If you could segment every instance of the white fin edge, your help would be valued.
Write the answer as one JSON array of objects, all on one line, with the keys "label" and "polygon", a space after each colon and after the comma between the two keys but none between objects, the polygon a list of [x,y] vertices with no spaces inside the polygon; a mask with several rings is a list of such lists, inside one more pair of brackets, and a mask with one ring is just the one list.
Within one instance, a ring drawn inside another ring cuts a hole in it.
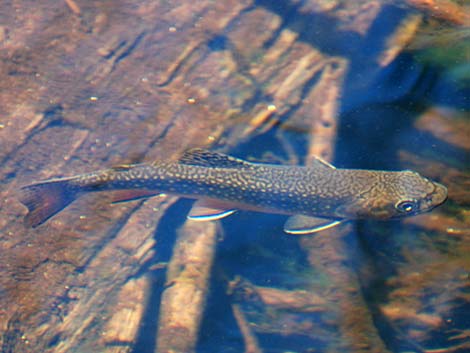
[{"label": "white fin edge", "polygon": [[226,217],[229,216],[237,211],[238,210],[232,209],[234,210],[226,210],[223,212],[211,214],[203,215],[195,215],[197,216],[188,215],[187,218],[188,219],[195,221],[212,221],[221,219]]},{"label": "white fin edge", "polygon": [[315,156],[315,160],[332,169],[336,169],[336,167],[322,158],[317,156]]},{"label": "white fin edge", "polygon": [[339,221],[333,221],[329,223],[325,224],[321,226],[311,228],[299,229],[295,230],[289,229],[285,229],[284,227],[284,231],[289,234],[296,235],[303,235],[310,234],[322,231],[328,229],[332,228],[344,222],[345,221],[341,220]]}]

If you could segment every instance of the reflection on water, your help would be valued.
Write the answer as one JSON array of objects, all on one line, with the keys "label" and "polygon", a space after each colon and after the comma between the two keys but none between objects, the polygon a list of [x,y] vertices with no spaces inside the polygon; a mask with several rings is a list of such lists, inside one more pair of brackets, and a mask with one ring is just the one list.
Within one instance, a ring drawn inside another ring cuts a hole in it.
[{"label": "reflection on water", "polygon": [[[66,0],[59,9],[56,2],[32,9],[21,2],[13,12],[5,3],[0,6],[1,78],[0,154],[3,203],[0,209],[0,352],[322,352],[464,352],[469,350],[469,183],[468,12],[462,2],[408,1],[395,5],[374,1],[255,1],[141,2],[131,5],[119,0],[111,6]],[[73,175],[117,165],[174,158],[190,147],[203,147],[258,161],[281,164],[309,164],[318,155],[341,169],[413,170],[448,187],[448,202],[429,213],[394,221],[357,220],[310,236],[288,236],[282,231],[286,216],[240,211],[217,223],[184,223],[193,203],[162,195],[147,200],[110,205],[113,195],[94,194],[85,196],[34,231],[21,223],[25,211],[18,201],[16,190],[22,185],[60,175]]]}]

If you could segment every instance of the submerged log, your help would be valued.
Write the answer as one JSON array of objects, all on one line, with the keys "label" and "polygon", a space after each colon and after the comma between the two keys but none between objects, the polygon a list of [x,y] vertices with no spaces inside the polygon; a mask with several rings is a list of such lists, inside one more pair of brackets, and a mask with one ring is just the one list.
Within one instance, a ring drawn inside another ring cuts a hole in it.
[{"label": "submerged log", "polygon": [[[142,203],[110,206],[106,195],[91,195],[83,198],[43,226],[34,230],[25,228],[21,220],[24,210],[15,197],[15,191],[25,183],[58,175],[70,175],[123,163],[173,158],[190,147],[211,145],[225,131],[219,127],[234,125],[230,112],[238,106],[227,99],[235,91],[251,90],[249,83],[235,79],[231,80],[222,74],[224,63],[216,50],[209,45],[212,38],[252,2],[224,2],[222,7],[206,2],[193,3],[190,7],[187,2],[158,3],[140,2],[137,7],[125,1],[87,5],[69,1],[58,7],[52,3],[32,8],[24,4],[19,17],[6,16],[3,34],[1,96],[2,116],[9,117],[1,122],[2,198],[8,201],[1,205],[1,273],[0,340],[1,351],[41,352],[84,351],[130,351],[135,343],[148,296],[149,278],[133,278],[155,254],[154,247],[165,234],[154,235],[162,216],[175,199],[158,198]],[[126,303],[126,293],[133,291],[135,303]],[[30,31],[23,24],[29,21]],[[218,75],[209,75],[208,68]],[[220,81],[228,83],[221,88]]]},{"label": "submerged log", "polygon": [[180,231],[172,258],[169,264],[164,292],[162,296],[157,337],[158,339],[155,351],[160,353],[171,352],[194,352],[196,347],[200,324],[203,314],[208,293],[210,277],[218,233],[214,222],[204,223],[188,221]]},{"label": "submerged log", "polygon": [[[0,352],[129,352],[149,341],[149,352],[190,352],[196,350],[217,244],[216,224],[183,225],[168,266],[166,288],[151,276],[152,264],[166,259],[159,246],[171,239],[184,221],[185,206],[176,203],[177,198],[162,196],[134,203],[109,205],[110,197],[102,194],[87,195],[37,229],[28,229],[21,223],[25,210],[16,197],[16,189],[29,182],[60,175],[71,175],[124,163],[176,158],[189,147],[211,147],[226,151],[275,131],[275,153],[287,155],[289,160],[307,164],[316,155],[332,161],[339,124],[338,117],[346,79],[352,87],[371,87],[362,65],[377,72],[396,58],[404,44],[400,30],[392,28],[392,40],[380,38],[381,44],[371,53],[360,52],[368,45],[370,27],[388,13],[380,1],[355,2],[285,1],[283,5],[298,16],[286,16],[273,1],[147,1],[109,0],[96,3],[67,0],[62,2],[44,1],[32,8],[26,0],[15,2],[16,9],[0,4],[0,116],[0,177],[2,181],[0,215]],[[289,337],[301,334],[333,351],[343,349],[354,352],[387,351],[361,292],[360,275],[349,266],[353,259],[345,239],[348,226],[315,238],[301,238],[300,243],[307,254],[308,266],[329,280],[320,285],[311,279],[303,288],[287,291],[267,287],[259,288],[261,300],[274,310],[312,315],[298,323],[294,314],[271,329],[268,322],[252,323],[240,303],[232,307],[249,352],[265,350],[257,336],[267,331]],[[457,203],[468,204],[468,190],[462,185],[448,190]],[[417,126],[443,140],[454,140],[424,120]],[[157,330],[145,328],[145,318],[160,314]],[[379,308],[392,319],[403,319],[385,304]],[[425,166],[405,153],[402,157],[421,171]],[[389,281],[406,287],[409,277]],[[163,290],[159,303],[155,309],[154,293]],[[355,80],[350,77],[353,67],[362,69]],[[438,225],[425,222],[423,229],[441,229]],[[452,170],[447,170],[446,180],[454,181]],[[317,35],[326,27],[329,36]],[[420,24],[416,16],[411,24]]]}]

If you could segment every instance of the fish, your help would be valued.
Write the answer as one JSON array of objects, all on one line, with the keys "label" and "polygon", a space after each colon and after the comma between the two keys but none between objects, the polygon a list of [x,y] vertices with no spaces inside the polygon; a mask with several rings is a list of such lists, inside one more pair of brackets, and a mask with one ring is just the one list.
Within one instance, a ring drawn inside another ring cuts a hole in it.
[{"label": "fish", "polygon": [[162,161],[117,166],[107,169],[74,176],[41,181],[21,187],[18,199],[29,209],[24,221],[29,227],[37,227],[59,212],[83,194],[94,192],[113,191],[118,192],[112,202],[122,202],[164,193],[197,200],[188,215],[189,219],[200,221],[216,220],[229,216],[239,210],[249,210],[290,216],[285,223],[284,232],[292,234],[308,234],[321,231],[351,220],[364,219],[375,219],[386,220],[415,215],[429,211],[445,202],[448,190],[444,185],[430,180],[413,171],[390,171],[338,168],[320,158],[316,158],[307,166],[291,166],[250,162],[228,155],[199,148],[187,150],[177,161]]}]

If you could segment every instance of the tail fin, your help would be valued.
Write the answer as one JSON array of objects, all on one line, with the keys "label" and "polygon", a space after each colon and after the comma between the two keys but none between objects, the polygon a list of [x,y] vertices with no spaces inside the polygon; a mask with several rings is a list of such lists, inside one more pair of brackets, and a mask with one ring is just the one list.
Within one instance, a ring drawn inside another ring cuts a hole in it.
[{"label": "tail fin", "polygon": [[77,195],[75,191],[68,187],[69,178],[65,178],[63,179],[56,179],[29,185],[22,187],[20,191],[19,200],[27,207],[29,212],[25,217],[25,224],[34,228],[40,225],[74,201]]}]

